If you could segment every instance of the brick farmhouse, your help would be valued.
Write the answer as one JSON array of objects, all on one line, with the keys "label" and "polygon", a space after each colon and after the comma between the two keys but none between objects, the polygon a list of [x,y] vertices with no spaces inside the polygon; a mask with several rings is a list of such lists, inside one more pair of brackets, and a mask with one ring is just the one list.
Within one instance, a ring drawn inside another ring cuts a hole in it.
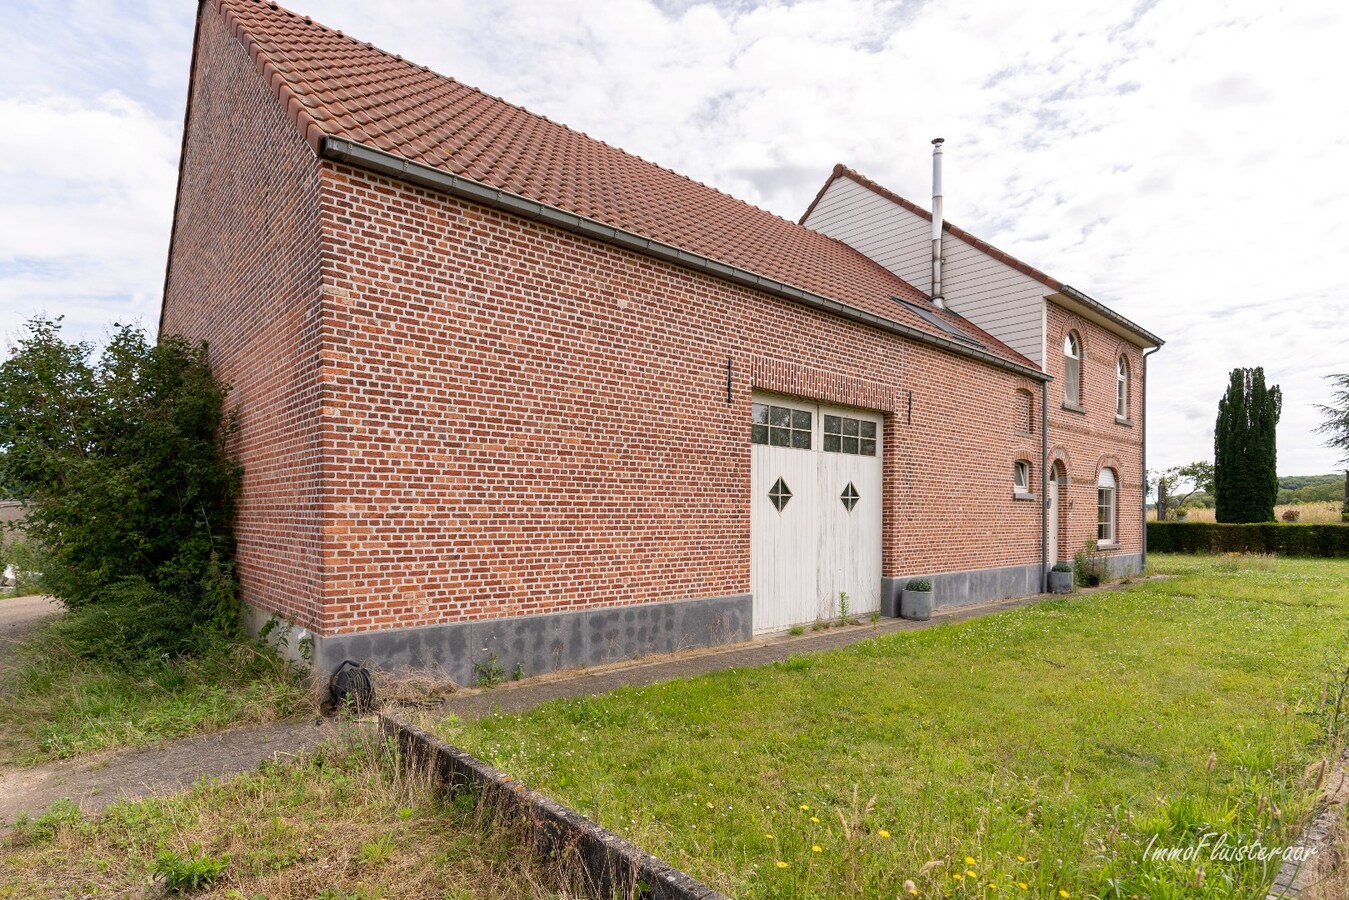
[{"label": "brick farmhouse", "polygon": [[310,637],[320,674],[349,658],[378,667],[433,667],[464,683],[486,661],[526,673],[732,641],[841,613],[892,613],[908,578],[931,578],[939,607],[1040,591],[1047,567],[1087,546],[1120,572],[1138,570],[1143,558],[1144,352],[1161,341],[1101,304],[950,225],[943,225],[944,305],[914,285],[929,284],[930,213],[841,166],[795,224],[281,8],[258,0],[204,0],[199,9],[161,331],[207,341],[216,375],[231,383],[242,421],[233,447],[246,473],[237,524],[239,578],[255,627],[275,615]]}]

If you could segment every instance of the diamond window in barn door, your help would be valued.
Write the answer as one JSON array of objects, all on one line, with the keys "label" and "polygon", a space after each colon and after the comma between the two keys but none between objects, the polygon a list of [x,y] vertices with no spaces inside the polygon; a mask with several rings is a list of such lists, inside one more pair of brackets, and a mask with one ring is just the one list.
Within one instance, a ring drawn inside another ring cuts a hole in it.
[{"label": "diamond window in barn door", "polygon": [[775,508],[780,512],[784,509],[792,497],[792,492],[780,476],[769,491],[769,497]]},{"label": "diamond window in barn door", "polygon": [[860,500],[860,496],[857,491],[853,483],[849,482],[840,497],[841,502],[847,511],[851,512]]}]

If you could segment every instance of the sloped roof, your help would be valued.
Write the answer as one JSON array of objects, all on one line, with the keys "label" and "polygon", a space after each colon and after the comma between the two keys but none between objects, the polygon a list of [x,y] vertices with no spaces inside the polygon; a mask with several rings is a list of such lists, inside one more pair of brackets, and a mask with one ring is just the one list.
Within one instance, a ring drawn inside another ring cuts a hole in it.
[{"label": "sloped roof", "polygon": [[[948,221],[943,218],[943,231],[969,244],[989,256],[1051,289],[1084,304],[1115,323],[1160,346],[1161,340],[1135,323],[1078,290],[1048,275],[1042,271],[1016,258]],[[831,174],[800,218],[800,223],[804,224],[832,184],[839,178],[846,178],[930,222],[933,218],[930,211],[882,186],[845,165],[836,164]]]},{"label": "sloped roof", "polygon": [[[747,271],[941,339],[940,330],[891,297],[928,303],[927,295],[847,245],[450,78],[359,41],[265,0],[207,0],[243,45],[305,139],[321,154],[326,137],[342,139],[494,188]],[[959,316],[946,314],[979,339],[987,353],[1018,366],[1035,368],[1031,361]]]}]

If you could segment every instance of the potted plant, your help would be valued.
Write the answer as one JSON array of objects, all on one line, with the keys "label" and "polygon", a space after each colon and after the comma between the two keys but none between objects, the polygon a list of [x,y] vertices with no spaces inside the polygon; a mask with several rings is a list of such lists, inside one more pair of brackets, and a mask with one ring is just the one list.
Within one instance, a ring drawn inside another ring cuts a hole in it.
[{"label": "potted plant", "polygon": [[1072,593],[1074,586],[1074,577],[1073,566],[1070,562],[1056,562],[1048,574],[1048,588],[1051,593],[1060,594]]},{"label": "potted plant", "polygon": [[913,579],[908,581],[901,593],[901,617],[908,619],[921,620],[930,619],[933,611],[933,591],[932,582],[928,579]]},{"label": "potted plant", "polygon": [[1106,560],[1097,551],[1092,542],[1088,541],[1075,556],[1072,566],[1075,576],[1076,585],[1094,587],[1099,586],[1104,579],[1106,572]]}]

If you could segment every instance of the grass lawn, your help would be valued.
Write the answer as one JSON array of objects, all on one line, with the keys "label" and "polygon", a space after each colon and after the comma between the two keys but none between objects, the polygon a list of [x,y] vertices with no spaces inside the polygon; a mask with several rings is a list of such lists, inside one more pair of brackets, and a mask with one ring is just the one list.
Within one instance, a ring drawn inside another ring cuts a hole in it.
[{"label": "grass lawn", "polygon": [[440,804],[426,779],[406,776],[382,745],[366,731],[297,761],[263,765],[257,772],[222,783],[203,783],[183,795],[111,805],[99,819],[81,817],[72,807],[58,807],[0,838],[0,900],[40,897],[163,896],[173,874],[185,883],[192,875],[215,874],[215,879],[194,896],[229,898],[359,900],[379,898],[538,898],[563,896],[548,885],[565,882],[565,872],[543,872],[531,865],[511,833],[495,825],[470,803]]},{"label": "grass lawn", "polygon": [[1147,847],[1188,847],[1208,833],[1280,848],[1291,842],[1315,795],[1316,763],[1339,747],[1330,725],[1337,690],[1349,661],[1349,561],[1154,557],[1152,570],[1176,576],[1114,591],[1056,599],[982,619],[882,637],[847,648],[772,665],[548,704],[524,715],[436,723],[438,733],[735,897],[1033,896],[1038,897],[1257,897],[1281,862],[1212,860],[1208,849],[1189,861],[1148,859]]},{"label": "grass lawn", "polygon": [[267,722],[314,709],[314,696],[295,669],[274,655],[243,641],[200,659],[155,661],[130,672],[83,659],[65,650],[49,622],[27,633],[16,648],[5,648],[14,658],[0,661],[0,690],[7,701],[0,705],[0,764],[29,764],[101,750],[143,744],[248,722]]}]

